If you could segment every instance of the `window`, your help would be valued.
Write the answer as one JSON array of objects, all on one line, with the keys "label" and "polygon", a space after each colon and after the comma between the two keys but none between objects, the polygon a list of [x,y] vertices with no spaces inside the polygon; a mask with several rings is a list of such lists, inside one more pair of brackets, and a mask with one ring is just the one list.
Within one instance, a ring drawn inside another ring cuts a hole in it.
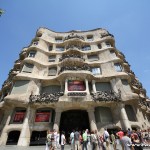
[{"label": "window", "polygon": [[87,38],[88,41],[93,41],[93,35],[88,35]]},{"label": "window", "polygon": [[33,45],[37,46],[35,45],[38,45],[38,41],[34,41],[33,44]]},{"label": "window", "polygon": [[30,51],[28,57],[33,57],[34,59],[36,52],[37,51],[32,50],[34,51]]},{"label": "window", "polygon": [[99,60],[99,59],[98,55],[89,55],[88,58],[89,61],[95,61]]},{"label": "window", "polygon": [[49,45],[48,49],[50,50],[48,51],[52,51],[53,47],[52,45]]},{"label": "window", "polygon": [[112,117],[113,119],[112,114],[110,108],[106,107],[97,107],[95,110],[95,116],[96,122],[107,123],[112,123],[113,121]]},{"label": "window", "polygon": [[92,72],[93,75],[97,75],[101,74],[101,69],[99,68],[94,68],[90,69],[92,70]]},{"label": "window", "polygon": [[128,80],[124,79],[121,80],[122,82],[123,87],[126,92],[131,92],[131,88],[128,82]]},{"label": "window", "polygon": [[76,80],[69,80],[68,83],[68,91],[85,91],[86,87],[85,89],[85,85],[84,81]]},{"label": "window", "polygon": [[19,80],[21,81],[16,81],[13,86],[11,93],[12,94],[22,94],[26,93],[29,83],[29,81],[27,80]]},{"label": "window", "polygon": [[100,50],[102,48],[101,44],[99,44],[97,45]]},{"label": "window", "polygon": [[35,118],[35,122],[50,122],[50,118],[52,114],[51,110],[37,110]]},{"label": "window", "polygon": [[62,37],[56,37],[55,40],[57,43],[63,42]]},{"label": "window", "polygon": [[24,66],[22,71],[27,73],[31,73],[33,69],[34,65],[32,64],[26,63]]},{"label": "window", "polygon": [[125,105],[125,108],[129,121],[136,121],[136,117],[133,109],[131,105]]},{"label": "window", "polygon": [[12,122],[15,123],[23,123],[26,111],[25,109],[16,109],[14,114]]},{"label": "window", "polygon": [[114,50],[110,50],[110,53],[113,59],[114,57],[115,59],[116,55]]},{"label": "window", "polygon": [[108,91],[112,90],[110,82],[97,82],[95,83],[96,89],[96,91]]},{"label": "window", "polygon": [[55,67],[51,67],[53,68],[49,68],[49,70],[48,75],[51,76],[55,76],[57,73],[57,68]]},{"label": "window", "polygon": [[43,87],[42,88],[42,93],[51,93],[60,92],[61,90],[61,86],[59,85],[51,85]]},{"label": "window", "polygon": [[49,55],[49,60],[47,61],[51,62],[55,62],[56,56],[55,55],[51,55],[50,57]]},{"label": "window", "polygon": [[122,71],[122,67],[120,63],[115,63],[114,65],[115,67],[115,69],[117,72],[121,72]]},{"label": "window", "polygon": [[56,46],[56,50],[59,51],[64,51],[64,47],[62,46]]},{"label": "window", "polygon": [[111,47],[111,44],[108,42],[106,42],[106,45],[107,47]]},{"label": "window", "polygon": [[85,45],[87,46],[83,46],[82,49],[83,51],[87,51],[92,49],[91,48],[90,45]]}]

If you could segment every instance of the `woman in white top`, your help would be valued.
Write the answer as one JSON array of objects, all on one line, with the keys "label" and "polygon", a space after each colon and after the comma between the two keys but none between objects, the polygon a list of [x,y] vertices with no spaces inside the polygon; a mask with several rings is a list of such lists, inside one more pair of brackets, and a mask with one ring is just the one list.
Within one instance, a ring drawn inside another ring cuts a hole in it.
[{"label": "woman in white top", "polygon": [[65,137],[65,133],[66,132],[62,131],[61,138],[61,150],[64,150],[64,148],[66,141]]}]

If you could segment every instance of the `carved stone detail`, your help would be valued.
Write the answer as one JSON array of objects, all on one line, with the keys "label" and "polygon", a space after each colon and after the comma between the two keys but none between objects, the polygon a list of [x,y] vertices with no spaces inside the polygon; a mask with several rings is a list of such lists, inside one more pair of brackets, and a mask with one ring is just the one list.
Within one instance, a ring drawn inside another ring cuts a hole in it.
[{"label": "carved stone detail", "polygon": [[117,93],[111,90],[112,91],[97,91],[95,94],[94,92],[92,93],[91,94],[92,99],[95,101],[117,101],[115,102],[121,101],[121,93],[120,89],[118,93]]},{"label": "carved stone detail", "polygon": [[72,33],[70,34],[66,37],[65,36],[64,41],[67,40],[71,39],[76,38],[83,40],[84,40],[84,37],[82,36],[77,35],[77,34]]},{"label": "carved stone detail", "polygon": [[75,54],[69,54],[71,55],[67,54],[65,55],[63,55],[60,59],[59,57],[59,61],[61,61],[67,58],[79,58],[83,60],[84,60],[83,56],[82,56]]},{"label": "carved stone detail", "polygon": [[33,95],[31,94],[29,98],[30,103],[47,103],[58,102],[60,96],[63,96],[65,94],[62,92],[57,92],[55,93],[43,93],[39,95]]}]

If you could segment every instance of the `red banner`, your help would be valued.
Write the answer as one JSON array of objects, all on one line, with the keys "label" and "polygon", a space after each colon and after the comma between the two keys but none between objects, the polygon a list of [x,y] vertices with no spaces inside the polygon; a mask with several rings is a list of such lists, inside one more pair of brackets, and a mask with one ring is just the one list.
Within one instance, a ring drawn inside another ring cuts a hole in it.
[{"label": "red banner", "polygon": [[68,83],[68,91],[84,91],[85,90],[85,86],[84,81],[73,80],[69,80]]},{"label": "red banner", "polygon": [[13,122],[23,122],[25,116],[25,112],[16,112],[14,116]]},{"label": "red banner", "polygon": [[36,113],[35,122],[49,122],[50,114],[50,112],[38,112]]}]

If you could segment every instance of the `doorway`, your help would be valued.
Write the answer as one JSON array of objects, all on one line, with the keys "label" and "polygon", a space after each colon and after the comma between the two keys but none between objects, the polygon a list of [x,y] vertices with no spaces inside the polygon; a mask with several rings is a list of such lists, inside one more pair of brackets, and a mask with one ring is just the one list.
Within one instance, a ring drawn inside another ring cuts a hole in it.
[{"label": "doorway", "polygon": [[30,146],[43,145],[45,145],[47,135],[47,131],[32,131],[32,135],[30,141]]},{"label": "doorway", "polygon": [[89,119],[87,111],[83,110],[68,110],[70,111],[66,111],[61,114],[60,127],[60,132],[63,131],[65,131],[65,134],[67,141],[68,144],[69,142],[70,133],[77,128],[78,128],[78,130],[82,132],[83,130],[88,129],[90,130],[89,121]]},{"label": "doorway", "polygon": [[19,139],[20,133],[20,131],[10,131],[8,135],[8,137],[6,145],[17,145]]}]

